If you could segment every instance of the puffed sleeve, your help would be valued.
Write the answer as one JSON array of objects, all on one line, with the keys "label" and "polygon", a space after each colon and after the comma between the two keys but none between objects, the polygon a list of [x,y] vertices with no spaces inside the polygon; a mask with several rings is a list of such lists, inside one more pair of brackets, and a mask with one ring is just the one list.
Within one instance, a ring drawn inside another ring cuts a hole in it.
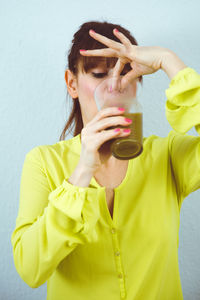
[{"label": "puffed sleeve", "polygon": [[192,136],[185,133],[194,126],[198,134],[200,135],[200,76],[196,71],[191,68],[185,68],[177,73],[171,82],[169,87],[166,91],[167,100],[166,105],[166,115],[167,119],[174,130],[171,135],[170,144],[170,156],[176,182],[180,197],[179,202],[180,207],[181,207],[183,200],[186,196],[200,188],[200,136]]},{"label": "puffed sleeve", "polygon": [[169,88],[165,91],[167,99],[165,106],[166,117],[172,128],[176,131],[180,133],[185,133],[191,129],[193,125],[200,136],[200,76],[194,69],[187,67],[178,72],[172,79],[170,83]]},{"label": "puffed sleeve", "polygon": [[15,228],[12,234],[11,241],[13,248],[13,256],[15,265],[18,272],[22,279],[30,286],[35,288],[46,282],[60,262],[78,245],[97,240],[97,233],[95,229],[95,225],[99,218],[98,188],[75,186],[68,182],[68,178],[64,179],[61,185],[51,192],[46,175],[42,165],[39,147],[35,147],[26,155],[22,171],[20,189],[20,201],[18,214]]}]

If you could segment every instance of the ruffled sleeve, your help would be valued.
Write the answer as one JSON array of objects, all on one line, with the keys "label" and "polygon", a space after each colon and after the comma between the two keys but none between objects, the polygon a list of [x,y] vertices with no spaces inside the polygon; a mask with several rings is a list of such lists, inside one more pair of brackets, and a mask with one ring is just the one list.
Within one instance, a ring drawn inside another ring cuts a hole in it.
[{"label": "ruffled sleeve", "polygon": [[183,201],[186,196],[200,188],[200,137],[192,136],[185,133],[194,126],[199,135],[200,135],[200,76],[196,71],[191,68],[184,68],[175,75],[171,82],[169,87],[166,91],[167,100],[166,105],[166,115],[167,119],[174,130],[170,132],[171,140],[170,138],[169,149],[171,163],[179,197],[179,207],[181,207]]},{"label": "ruffled sleeve", "polygon": [[95,226],[99,218],[99,205],[98,188],[75,186],[68,182],[68,178],[63,179],[63,183],[51,192],[47,177],[41,159],[39,147],[36,147],[27,154],[24,162],[21,179],[20,192],[20,201],[18,214],[15,228],[12,234],[11,240],[13,248],[13,252],[14,262],[17,270],[22,279],[30,286],[35,288],[43,284],[52,274],[59,263],[75,249],[78,245],[91,242],[97,240],[97,234]]},{"label": "ruffled sleeve", "polygon": [[194,126],[200,136],[200,76],[194,69],[187,67],[178,72],[172,79],[170,83],[169,87],[166,91],[166,95],[167,99],[165,107],[166,117],[168,121],[174,130],[180,133],[185,133],[189,130]]},{"label": "ruffled sleeve", "polygon": [[[79,187],[72,184],[68,182],[68,178],[65,178],[61,186],[57,187],[54,191],[49,194],[49,200],[53,208],[54,208],[63,213],[66,218],[68,224],[67,228],[71,230],[74,233],[79,233],[77,242],[81,244],[84,242],[91,242],[97,240],[97,234],[95,230],[95,226],[100,215],[99,209],[98,196],[98,189],[94,188],[86,187]],[[73,239],[68,241],[69,246],[73,246]]]}]

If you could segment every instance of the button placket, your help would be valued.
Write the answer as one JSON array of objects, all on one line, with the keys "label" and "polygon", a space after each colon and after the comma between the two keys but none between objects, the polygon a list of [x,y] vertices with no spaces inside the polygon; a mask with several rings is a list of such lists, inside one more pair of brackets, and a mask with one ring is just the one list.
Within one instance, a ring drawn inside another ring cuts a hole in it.
[{"label": "button placket", "polygon": [[123,271],[122,267],[121,254],[119,246],[117,232],[116,228],[112,227],[111,230],[113,242],[114,248],[114,253],[116,265],[117,271],[117,275],[119,282],[120,289],[120,293],[121,299],[124,299],[126,295],[125,284]]}]

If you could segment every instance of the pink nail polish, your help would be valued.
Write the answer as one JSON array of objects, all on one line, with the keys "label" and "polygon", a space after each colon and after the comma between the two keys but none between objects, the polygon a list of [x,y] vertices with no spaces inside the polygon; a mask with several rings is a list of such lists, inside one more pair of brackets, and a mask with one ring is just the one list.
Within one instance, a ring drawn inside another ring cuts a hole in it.
[{"label": "pink nail polish", "polygon": [[129,123],[132,123],[132,120],[127,118],[125,118],[125,121]]},{"label": "pink nail polish", "polygon": [[95,33],[95,32],[92,28],[90,31],[91,33]]},{"label": "pink nail polish", "polygon": [[117,28],[113,29],[116,31],[114,32],[119,32]]},{"label": "pink nail polish", "polygon": [[86,51],[85,49],[80,49],[81,52]]}]

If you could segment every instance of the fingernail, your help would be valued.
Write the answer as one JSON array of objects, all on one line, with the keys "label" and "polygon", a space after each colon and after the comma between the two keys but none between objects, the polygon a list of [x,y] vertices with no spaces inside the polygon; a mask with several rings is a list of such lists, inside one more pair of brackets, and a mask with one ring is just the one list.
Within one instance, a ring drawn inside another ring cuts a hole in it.
[{"label": "fingernail", "polygon": [[95,31],[91,29],[89,32],[94,33],[95,33]]},{"label": "fingernail", "polygon": [[125,118],[125,121],[131,123],[132,123],[132,120],[127,118]]},{"label": "fingernail", "polygon": [[117,28],[113,29],[116,31],[114,32],[119,32]]},{"label": "fingernail", "polygon": [[131,131],[130,129],[124,129],[123,132],[127,132],[127,133]]},{"label": "fingernail", "polygon": [[113,131],[115,132],[119,132],[120,130],[120,128],[118,128]]},{"label": "fingernail", "polygon": [[86,51],[85,49],[80,49],[81,52]]},{"label": "fingernail", "polygon": [[122,111],[126,109],[118,107],[118,110]]}]

